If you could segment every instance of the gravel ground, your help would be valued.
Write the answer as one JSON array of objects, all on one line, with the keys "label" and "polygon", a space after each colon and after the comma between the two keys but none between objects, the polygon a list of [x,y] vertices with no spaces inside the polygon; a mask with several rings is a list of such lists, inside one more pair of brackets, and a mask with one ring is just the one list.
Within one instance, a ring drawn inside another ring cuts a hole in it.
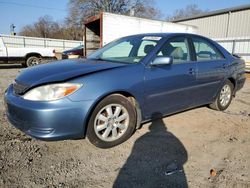
[{"label": "gravel ground", "polygon": [[[250,80],[248,79],[243,89],[239,92],[226,112],[219,112],[203,107],[176,114],[144,125],[126,142],[112,149],[99,149],[90,144],[85,140],[72,140],[53,142],[46,142],[37,140],[25,135],[8,123],[4,112],[3,95],[5,89],[10,84],[21,69],[17,66],[0,66],[0,149],[0,187],[106,187],[144,187],[214,187],[250,187],[250,96]],[[209,172],[214,169],[212,177]]]}]

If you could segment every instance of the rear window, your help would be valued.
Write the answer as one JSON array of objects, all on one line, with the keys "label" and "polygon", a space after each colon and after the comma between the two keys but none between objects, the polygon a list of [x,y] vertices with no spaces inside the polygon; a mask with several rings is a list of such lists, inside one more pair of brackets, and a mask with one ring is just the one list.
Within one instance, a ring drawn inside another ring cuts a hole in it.
[{"label": "rear window", "polygon": [[215,46],[206,40],[201,38],[195,37],[193,38],[193,42],[195,49],[195,53],[197,61],[204,61],[215,60],[224,59],[224,57],[223,56]]}]

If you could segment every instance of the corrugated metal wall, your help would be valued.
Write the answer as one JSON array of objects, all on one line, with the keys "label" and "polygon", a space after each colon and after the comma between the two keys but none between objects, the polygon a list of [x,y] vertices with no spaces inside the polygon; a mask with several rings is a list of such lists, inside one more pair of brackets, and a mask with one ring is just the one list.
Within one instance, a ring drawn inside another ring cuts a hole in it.
[{"label": "corrugated metal wall", "polygon": [[229,21],[230,19],[229,23],[228,36],[226,37],[243,37],[250,36],[250,9],[247,10],[235,12],[233,12],[230,14]]},{"label": "corrugated metal wall", "polygon": [[192,25],[198,27],[198,33],[205,36],[212,38],[216,38],[237,37],[249,37],[250,35],[250,9],[239,11],[227,13],[211,16],[184,21],[176,22],[179,23],[185,24],[189,25]]},{"label": "corrugated metal wall", "polygon": [[[226,14],[222,15],[219,15],[210,17],[200,18],[195,19],[186,21],[178,22],[179,23],[190,25],[192,25],[198,27],[198,33],[202,35],[204,35],[210,37],[222,38],[226,37],[227,29],[227,25],[228,15],[224,15]],[[216,24],[216,28],[215,26]]]}]

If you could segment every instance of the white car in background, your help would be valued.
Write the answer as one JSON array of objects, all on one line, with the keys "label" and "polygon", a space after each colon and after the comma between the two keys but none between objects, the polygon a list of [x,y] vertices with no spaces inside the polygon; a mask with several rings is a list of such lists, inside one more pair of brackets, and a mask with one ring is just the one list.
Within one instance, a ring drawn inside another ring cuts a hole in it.
[{"label": "white car in background", "polygon": [[6,64],[21,63],[24,67],[28,67],[33,66],[39,64],[43,61],[45,60],[49,60],[56,59],[55,54],[55,50],[51,48],[35,48],[27,47],[29,48],[23,47],[7,47],[4,42],[2,37],[0,35],[0,64],[2,63]]}]

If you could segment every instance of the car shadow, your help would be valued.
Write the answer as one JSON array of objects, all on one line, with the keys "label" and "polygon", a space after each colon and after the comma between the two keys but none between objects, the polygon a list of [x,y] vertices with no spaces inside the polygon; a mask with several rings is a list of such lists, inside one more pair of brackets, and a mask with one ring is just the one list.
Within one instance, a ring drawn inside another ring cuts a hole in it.
[{"label": "car shadow", "polygon": [[0,64],[0,69],[19,69],[24,68],[22,65],[18,64]]},{"label": "car shadow", "polygon": [[157,120],[152,122],[149,127],[150,132],[147,133],[135,141],[132,151],[129,157],[123,167],[121,168],[113,186],[115,188],[130,188],[134,187],[153,188],[165,187],[176,188],[178,187],[183,188],[188,187],[186,177],[183,168],[184,163],[187,161],[188,157],[187,152],[185,148],[178,138],[168,131],[162,119]]}]

